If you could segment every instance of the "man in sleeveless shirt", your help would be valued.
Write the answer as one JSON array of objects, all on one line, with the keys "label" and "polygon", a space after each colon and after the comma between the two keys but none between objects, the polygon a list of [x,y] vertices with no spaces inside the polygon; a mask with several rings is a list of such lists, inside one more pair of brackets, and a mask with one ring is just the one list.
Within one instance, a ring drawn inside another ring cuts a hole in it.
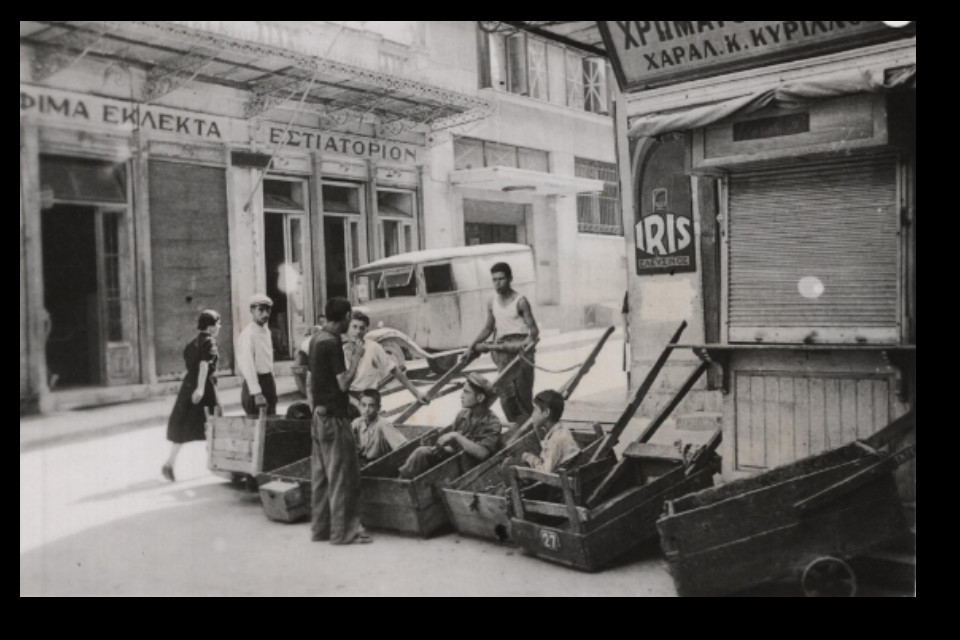
[{"label": "man in sleeveless shirt", "polygon": [[[517,350],[534,342],[539,337],[539,331],[527,298],[512,288],[512,269],[506,262],[498,262],[490,269],[496,293],[488,303],[486,324],[470,347],[468,354],[472,352],[480,353],[488,351],[500,372],[516,357]],[[512,423],[523,423],[533,412],[533,388],[534,378],[533,353],[529,352],[521,364],[519,372],[512,382],[503,388],[500,397],[501,407],[507,420]],[[496,342],[491,344],[483,342],[495,332]]]}]

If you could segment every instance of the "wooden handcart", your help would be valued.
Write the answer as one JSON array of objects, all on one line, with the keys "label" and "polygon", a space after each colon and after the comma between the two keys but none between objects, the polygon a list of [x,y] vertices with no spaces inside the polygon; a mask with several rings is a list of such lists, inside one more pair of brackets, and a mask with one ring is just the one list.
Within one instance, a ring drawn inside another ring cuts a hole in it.
[{"label": "wooden handcart", "polygon": [[879,450],[916,426],[915,409],[870,437],[760,474],[686,496],[668,503],[665,516],[658,522],[661,544],[680,596],[721,595],[782,578],[797,577],[806,595],[855,595],[856,577],[846,560],[897,540],[908,533],[892,470],[899,464],[916,456],[916,443],[890,454]]},{"label": "wooden handcart", "polygon": [[[265,515],[271,520],[290,523],[309,518],[312,491],[311,482],[311,458],[307,456],[292,463],[270,471],[258,474],[256,479],[259,487],[261,502]],[[419,425],[406,424],[395,427],[409,442],[418,442],[421,436],[436,431],[434,427]],[[373,461],[366,466],[375,464],[379,461]]]},{"label": "wooden handcart", "polygon": [[218,409],[216,413],[207,412],[205,425],[208,450],[208,467],[211,471],[238,480],[247,480],[251,488],[255,486],[253,479],[260,473],[282,467],[309,455],[311,450],[311,421],[284,418],[277,416],[267,416],[263,409],[255,419],[245,416],[223,416]]},{"label": "wooden handcart", "polygon": [[[503,481],[501,467],[506,458],[519,456],[526,452],[539,454],[541,449],[540,438],[532,431],[532,418],[518,429],[517,436],[501,450],[443,488],[444,503],[453,526],[461,534],[511,543],[510,518],[512,512],[508,485]],[[612,461],[605,460],[602,464],[595,464],[589,468],[583,468],[603,441],[605,427],[608,431],[613,425],[563,420],[564,424],[571,429],[582,450],[578,456],[564,465],[573,483],[599,476],[609,470]],[[610,326],[575,373],[560,390],[565,400],[569,399],[581,381],[590,370],[614,328]]]}]

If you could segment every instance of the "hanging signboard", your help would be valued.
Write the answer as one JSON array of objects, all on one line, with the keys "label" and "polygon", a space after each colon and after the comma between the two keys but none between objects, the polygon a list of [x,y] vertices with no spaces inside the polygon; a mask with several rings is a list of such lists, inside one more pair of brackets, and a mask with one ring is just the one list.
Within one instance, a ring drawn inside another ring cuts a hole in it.
[{"label": "hanging signboard", "polygon": [[916,22],[895,28],[879,21],[597,21],[622,90],[633,91],[818,55],[914,35]]},{"label": "hanging signboard", "polygon": [[638,208],[639,217],[635,227],[635,249],[636,271],[637,275],[669,274],[696,271],[696,238],[692,215],[692,202],[689,172],[687,168],[686,147],[681,137],[656,143],[656,148],[651,150],[644,164]]}]

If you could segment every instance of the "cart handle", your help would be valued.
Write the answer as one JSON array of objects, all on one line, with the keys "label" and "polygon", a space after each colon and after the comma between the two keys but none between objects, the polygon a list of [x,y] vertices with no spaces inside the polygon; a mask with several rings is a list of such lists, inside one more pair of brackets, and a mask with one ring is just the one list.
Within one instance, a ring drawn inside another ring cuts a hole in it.
[{"label": "cart handle", "polygon": [[902,464],[916,457],[916,442],[888,456],[882,457],[879,461],[803,500],[797,502],[792,506],[802,514],[816,509],[844,494],[863,486],[876,477],[893,470]]}]

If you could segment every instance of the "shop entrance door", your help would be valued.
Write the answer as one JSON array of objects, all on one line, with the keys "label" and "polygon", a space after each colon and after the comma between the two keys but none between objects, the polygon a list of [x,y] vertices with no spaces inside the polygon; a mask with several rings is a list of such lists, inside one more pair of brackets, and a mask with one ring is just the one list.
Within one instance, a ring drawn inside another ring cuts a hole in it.
[{"label": "shop entrance door", "polygon": [[310,273],[305,240],[307,233],[306,181],[299,179],[276,179],[272,178],[264,181],[265,239],[265,251],[267,282],[267,295],[275,302],[270,321],[275,360],[288,360],[293,358],[299,345],[313,323],[310,301]]},{"label": "shop entrance door", "polygon": [[44,291],[45,306],[50,316],[50,329],[46,349],[50,385],[52,389],[75,386],[132,384],[137,381],[138,371],[135,347],[129,315],[133,314],[132,276],[125,269],[129,256],[125,210],[83,205],[58,203],[42,212]]}]

